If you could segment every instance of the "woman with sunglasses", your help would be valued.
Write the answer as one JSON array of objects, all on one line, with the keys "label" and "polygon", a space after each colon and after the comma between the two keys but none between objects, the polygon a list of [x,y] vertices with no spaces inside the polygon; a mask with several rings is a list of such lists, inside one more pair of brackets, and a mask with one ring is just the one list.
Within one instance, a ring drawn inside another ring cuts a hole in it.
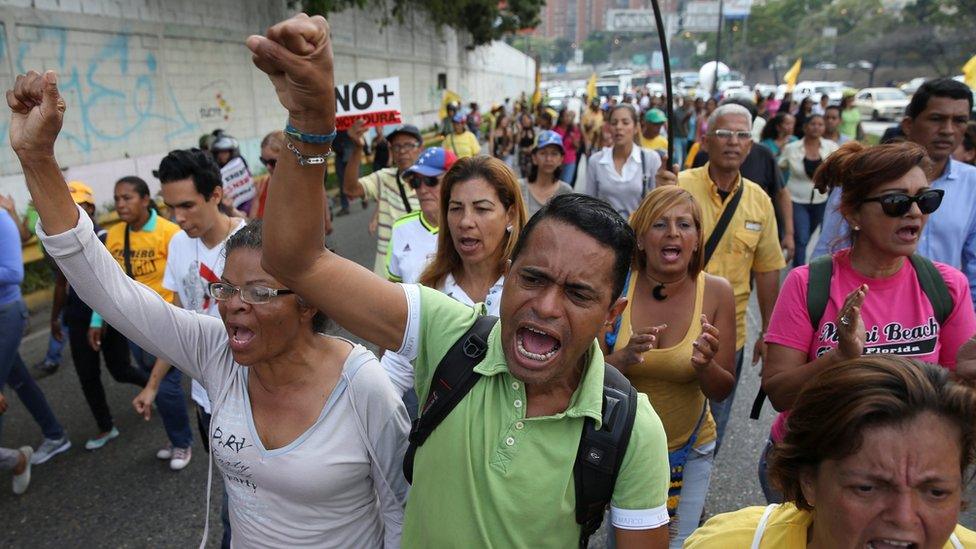
[{"label": "woman with sunglasses", "polygon": [[528,216],[532,216],[555,196],[573,192],[573,188],[567,183],[561,180],[560,176],[563,164],[564,150],[562,137],[554,131],[548,130],[540,133],[537,142],[531,152],[531,167],[525,180],[519,181]]},{"label": "woman with sunglasses", "polygon": [[[255,178],[256,194],[256,199],[250,211],[249,219],[263,219],[269,185],[281,151],[285,149],[283,132],[279,129],[266,135],[261,142],[261,153],[260,160],[268,172]],[[328,199],[326,197],[324,221],[325,225],[325,234],[330,235],[333,231],[331,210]]]},{"label": "woman with sunglasses", "polygon": [[[768,347],[761,383],[777,411],[790,411],[801,388],[819,371],[828,365],[869,354],[898,354],[941,365],[962,378],[973,377],[970,362],[961,360],[960,347],[975,345],[976,322],[966,276],[953,267],[913,256],[928,216],[937,210],[943,198],[943,190],[931,188],[925,173],[931,164],[922,146],[908,142],[869,147],[850,141],[825,160],[814,176],[815,183],[828,187],[841,186],[841,212],[851,226],[850,247],[791,271],[782,286],[765,338]],[[770,439],[760,461],[760,480],[769,502],[780,501],[766,483],[765,458],[771,446],[782,440],[787,429],[786,414],[780,414],[773,426]]]}]

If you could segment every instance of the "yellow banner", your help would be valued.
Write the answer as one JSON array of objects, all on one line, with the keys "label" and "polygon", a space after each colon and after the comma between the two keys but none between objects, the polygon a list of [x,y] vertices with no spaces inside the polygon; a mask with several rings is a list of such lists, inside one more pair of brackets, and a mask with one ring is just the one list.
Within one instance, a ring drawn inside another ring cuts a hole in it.
[{"label": "yellow banner", "polygon": [[460,106],[461,98],[457,93],[449,90],[445,90],[440,109],[439,114],[439,119],[444,119],[447,115],[447,107],[450,103],[455,102]]},{"label": "yellow banner", "polygon": [[586,95],[591,102],[593,98],[597,97],[597,89],[596,85],[597,77],[596,73],[593,73],[590,78],[587,84],[586,91]]},{"label": "yellow banner", "polygon": [[972,89],[976,90],[976,54],[967,61],[967,63],[963,66],[962,70],[964,77],[964,82]]},{"label": "yellow banner", "polygon": [[787,92],[792,92],[797,82],[802,66],[802,59],[798,58],[794,64],[784,76],[784,82],[787,86]]}]

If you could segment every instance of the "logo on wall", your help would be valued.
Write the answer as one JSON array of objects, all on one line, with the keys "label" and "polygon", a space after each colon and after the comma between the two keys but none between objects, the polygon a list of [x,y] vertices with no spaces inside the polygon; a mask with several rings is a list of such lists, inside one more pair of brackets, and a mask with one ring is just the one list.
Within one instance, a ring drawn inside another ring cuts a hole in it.
[{"label": "logo on wall", "polygon": [[200,107],[200,119],[210,119],[221,118],[226,121],[229,120],[232,109],[230,105],[222,95],[223,94],[219,92],[215,94],[216,106],[204,107]]}]

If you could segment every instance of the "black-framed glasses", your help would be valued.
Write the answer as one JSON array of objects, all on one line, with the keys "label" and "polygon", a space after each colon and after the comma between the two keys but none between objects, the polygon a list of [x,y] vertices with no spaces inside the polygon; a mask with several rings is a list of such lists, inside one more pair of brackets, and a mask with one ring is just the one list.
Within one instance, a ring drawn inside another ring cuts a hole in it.
[{"label": "black-framed glasses", "polygon": [[294,294],[292,290],[270,288],[259,285],[247,285],[239,287],[223,282],[214,282],[209,285],[209,293],[212,298],[218,301],[226,301],[231,299],[235,294],[240,293],[242,301],[249,304],[256,305],[268,303],[272,298],[283,295]]},{"label": "black-framed glasses", "polygon": [[264,166],[271,168],[274,168],[276,164],[277,160],[278,159],[272,158],[268,158],[260,157],[260,160]]},{"label": "black-framed glasses", "polygon": [[724,129],[718,129],[720,130],[715,130],[710,134],[720,139],[728,141],[735,137],[741,140],[751,139],[753,133],[744,130],[736,131]]},{"label": "black-framed glasses", "polygon": [[434,176],[425,176],[418,174],[412,174],[407,181],[411,188],[418,189],[421,185],[425,185],[429,187],[436,187],[440,181],[438,177]]},{"label": "black-framed glasses", "polygon": [[420,146],[419,144],[415,143],[407,143],[409,144],[390,145],[390,150],[395,153],[401,152],[405,152],[414,150]]},{"label": "black-framed glasses", "polygon": [[929,189],[919,193],[915,196],[911,196],[905,193],[893,193],[864,199],[863,202],[876,202],[880,203],[883,211],[887,216],[894,217],[900,217],[906,214],[910,210],[913,203],[917,204],[922,214],[930,214],[937,210],[941,204],[944,196],[944,190],[940,189]]}]

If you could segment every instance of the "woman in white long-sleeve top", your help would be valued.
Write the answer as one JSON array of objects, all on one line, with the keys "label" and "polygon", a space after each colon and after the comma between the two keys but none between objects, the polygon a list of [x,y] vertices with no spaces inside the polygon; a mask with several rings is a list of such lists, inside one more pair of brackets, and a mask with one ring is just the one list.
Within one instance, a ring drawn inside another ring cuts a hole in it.
[{"label": "woman in white long-sleeve top", "polygon": [[68,192],[52,151],[65,111],[53,71],[43,75],[32,72],[19,77],[6,98],[12,111],[10,141],[22,164],[28,187],[41,218],[38,234],[77,294],[121,333],[147,351],[168,361],[204,385],[214,406],[209,438],[213,461],[223,475],[229,496],[234,546],[347,547],[398,547],[407,487],[400,468],[409,424],[402,404],[373,355],[363,347],[320,333],[325,319],[261,268],[262,243],[259,221],[240,230],[226,243],[226,262],[221,281],[211,285],[210,296],[218,301],[221,320],[168,305],[156,292],[129,279],[93,233],[88,215],[80,215]]}]

